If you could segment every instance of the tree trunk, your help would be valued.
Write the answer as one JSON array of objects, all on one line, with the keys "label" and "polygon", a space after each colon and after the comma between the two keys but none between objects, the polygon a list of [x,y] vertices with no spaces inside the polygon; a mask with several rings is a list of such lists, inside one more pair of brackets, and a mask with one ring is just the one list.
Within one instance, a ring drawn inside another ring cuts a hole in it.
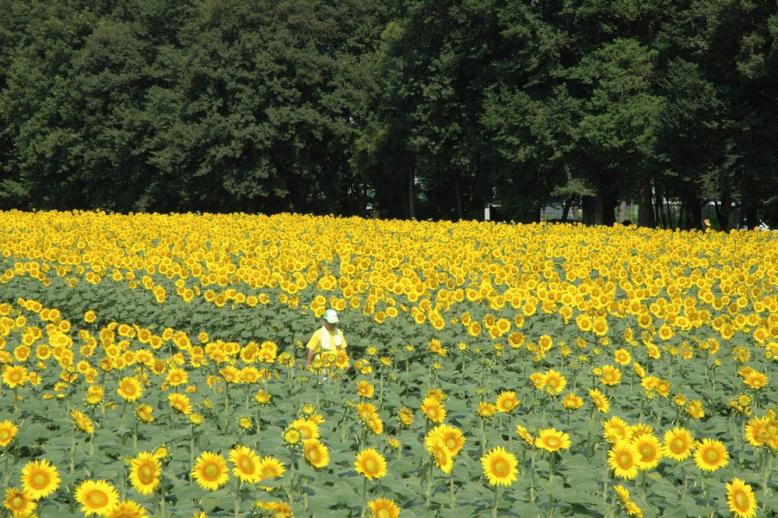
[{"label": "tree trunk", "polygon": [[614,208],[617,201],[615,194],[610,187],[599,188],[595,198],[594,213],[594,224],[610,226],[614,224],[615,218]]},{"label": "tree trunk", "polygon": [[408,208],[407,217],[410,219],[415,219],[416,215],[415,210],[415,168],[410,168],[408,176]]},{"label": "tree trunk", "polygon": [[690,192],[684,201],[684,206],[686,210],[685,214],[684,229],[698,229],[702,228],[702,201],[699,197],[696,192]]},{"label": "tree trunk", "polygon": [[729,230],[730,226],[730,220],[732,209],[732,202],[730,193],[728,189],[726,189],[720,193],[720,200],[715,203],[716,214],[720,230],[725,231]]},{"label": "tree trunk", "polygon": [[573,198],[572,197],[563,201],[563,203],[561,219],[562,222],[567,222],[570,209],[573,202]]},{"label": "tree trunk", "polygon": [[759,226],[757,203],[752,199],[746,199],[744,204],[745,212],[746,224],[749,230],[753,229]]},{"label": "tree trunk", "polygon": [[588,196],[584,196],[582,200],[582,220],[584,224],[589,225],[595,225],[595,210],[596,202],[594,197]]},{"label": "tree trunk", "polygon": [[640,196],[638,216],[638,226],[645,227],[654,227],[656,223],[654,216],[651,192],[651,185],[650,181],[643,184],[640,189]]},{"label": "tree trunk", "polygon": [[461,221],[463,218],[463,201],[460,182],[460,177],[458,173],[454,175],[454,187],[456,200],[456,211],[457,221]]}]

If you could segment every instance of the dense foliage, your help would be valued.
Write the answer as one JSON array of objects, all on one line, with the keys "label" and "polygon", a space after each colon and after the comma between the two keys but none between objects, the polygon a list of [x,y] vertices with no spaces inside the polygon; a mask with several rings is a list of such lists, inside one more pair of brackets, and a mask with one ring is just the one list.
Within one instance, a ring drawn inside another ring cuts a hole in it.
[{"label": "dense foliage", "polygon": [[[527,221],[538,219],[540,208],[551,200],[585,208],[585,222],[610,223],[618,200],[639,202],[641,225],[701,227],[701,206],[715,201],[719,227],[728,228],[736,206],[750,228],[760,219],[778,223],[778,87],[778,7],[775,2],[740,0],[557,0],[541,2],[465,0],[270,0],[266,1],[156,0],[0,0],[0,208],[98,208],[117,211],[301,212],[457,219],[476,217],[487,203],[498,204],[503,217]],[[682,217],[670,222],[667,199],[680,203]]]}]

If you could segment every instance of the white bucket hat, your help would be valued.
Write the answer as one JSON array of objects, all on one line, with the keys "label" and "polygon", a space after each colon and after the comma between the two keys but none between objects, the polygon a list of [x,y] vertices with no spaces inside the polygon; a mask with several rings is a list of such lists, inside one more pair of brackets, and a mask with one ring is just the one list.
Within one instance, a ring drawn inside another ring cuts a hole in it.
[{"label": "white bucket hat", "polygon": [[325,312],[324,317],[325,321],[331,324],[335,324],[339,321],[337,313],[334,309],[329,309]]}]

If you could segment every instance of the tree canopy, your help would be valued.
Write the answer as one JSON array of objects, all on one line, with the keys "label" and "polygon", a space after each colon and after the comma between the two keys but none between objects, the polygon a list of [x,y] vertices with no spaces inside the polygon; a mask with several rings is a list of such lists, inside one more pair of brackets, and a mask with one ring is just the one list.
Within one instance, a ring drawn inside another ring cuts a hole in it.
[{"label": "tree canopy", "polygon": [[[713,203],[720,228],[732,226],[735,206],[748,226],[778,220],[778,3],[743,0],[553,0],[542,2],[491,0],[269,0],[262,2],[246,0],[0,0],[0,208],[100,209],[118,211],[300,212],[456,219],[479,217],[485,205],[495,205],[506,220],[535,221],[548,202],[582,206],[586,223],[614,223],[614,207],[623,200],[640,204],[640,225],[701,227],[703,206]],[[681,208],[674,223],[666,211],[668,199]]]}]

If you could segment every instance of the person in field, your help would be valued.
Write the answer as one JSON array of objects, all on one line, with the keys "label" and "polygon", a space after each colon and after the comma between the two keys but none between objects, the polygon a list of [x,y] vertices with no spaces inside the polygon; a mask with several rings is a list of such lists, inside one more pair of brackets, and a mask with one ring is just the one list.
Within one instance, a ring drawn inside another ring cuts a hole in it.
[{"label": "person in field", "polygon": [[328,309],[323,316],[323,326],[315,331],[306,345],[307,355],[306,367],[309,367],[318,357],[325,361],[327,356],[334,359],[339,350],[344,350],[347,346],[346,340],[342,330],[337,327],[339,321],[337,312],[332,309]]}]

